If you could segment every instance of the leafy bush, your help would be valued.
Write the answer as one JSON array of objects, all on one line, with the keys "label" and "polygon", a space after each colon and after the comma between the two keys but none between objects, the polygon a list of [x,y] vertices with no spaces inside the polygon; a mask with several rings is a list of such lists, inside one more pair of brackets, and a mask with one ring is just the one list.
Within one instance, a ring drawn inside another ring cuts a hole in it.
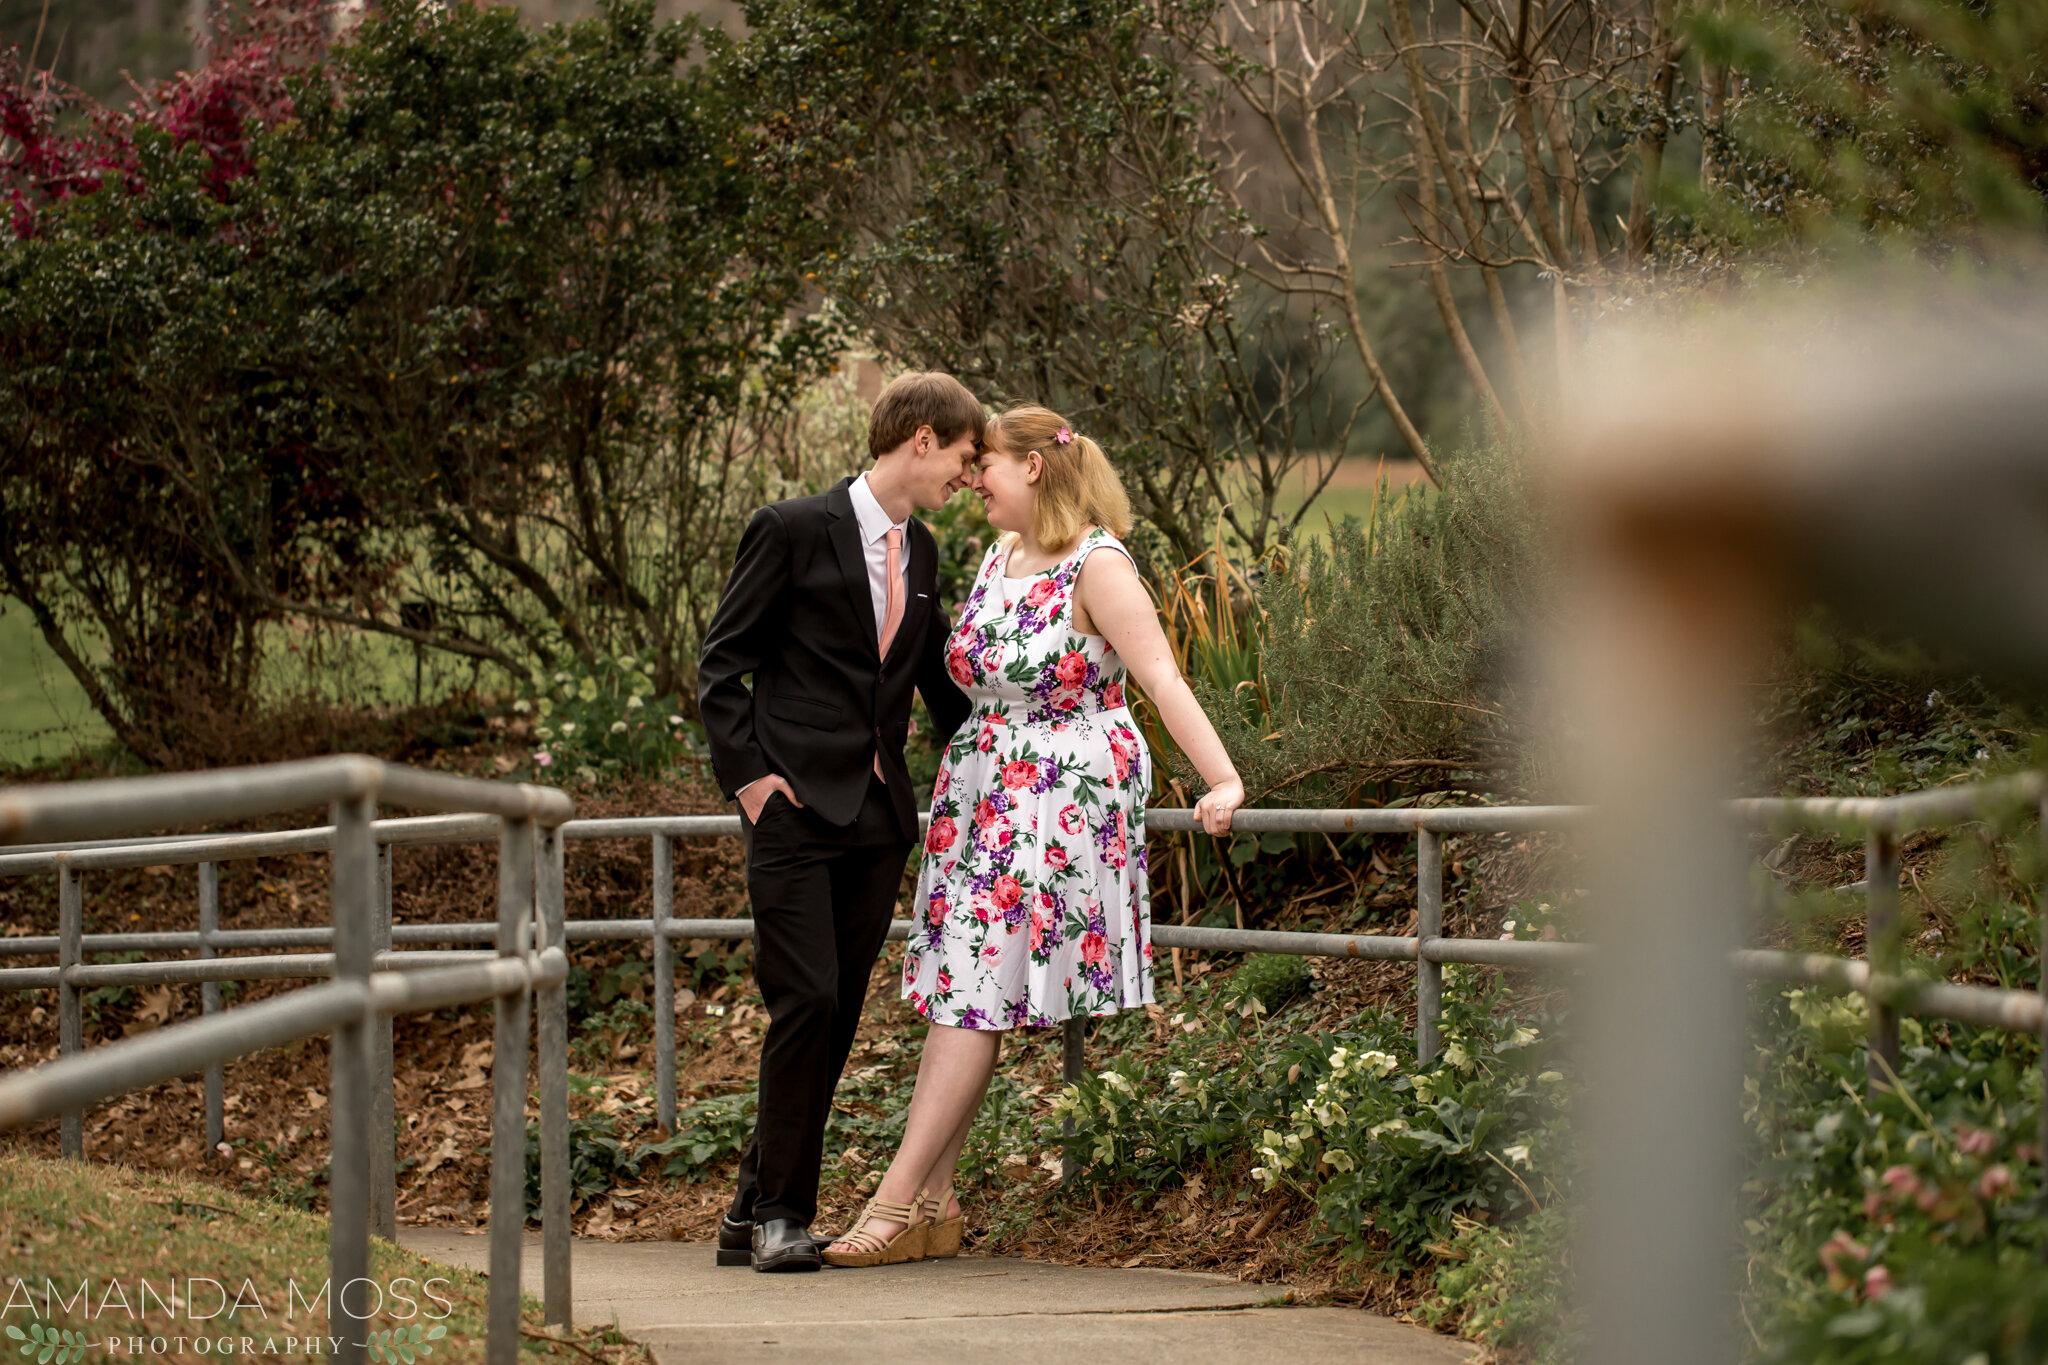
[{"label": "leafy bush", "polygon": [[1484,1345],[1513,1351],[1533,1365],[1567,1365],[1578,1357],[1578,1306],[1570,1270],[1570,1242],[1576,1232],[1575,1205],[1562,1201],[1545,1206],[1511,1227],[1501,1228],[1465,1218],[1454,1218],[1457,1234],[1438,1250],[1441,1260],[1431,1297],[1421,1307],[1419,1317],[1434,1325],[1455,1321],[1461,1335]]},{"label": "leafy bush", "polygon": [[683,715],[683,702],[675,693],[657,694],[650,662],[629,655],[601,656],[588,663],[570,654],[563,668],[550,674],[531,672],[510,706],[516,720],[530,723],[536,744],[531,761],[537,779],[590,786],[627,774],[657,775],[709,757],[700,726]]},{"label": "leafy bush", "polygon": [[[589,1200],[606,1196],[615,1183],[635,1178],[645,1153],[633,1151],[619,1135],[613,1116],[599,1111],[569,1120],[571,1209]],[[529,1121],[526,1128],[525,1161],[526,1216],[529,1221],[541,1218],[542,1177],[540,1127],[538,1121]],[[584,1094],[602,1085],[587,1078],[571,1076],[571,1088]]]},{"label": "leafy bush", "polygon": [[1265,1012],[1274,1013],[1311,988],[1313,981],[1305,959],[1295,955],[1254,953],[1246,956],[1230,980],[1230,994],[1241,1001],[1256,1001]]},{"label": "leafy bush", "polygon": [[[1256,643],[1256,679],[1196,671],[1194,688],[1225,742],[1253,801],[1277,797],[1296,804],[1348,804],[1373,783],[1382,797],[1463,770],[1513,770],[1518,762],[1507,738],[1518,633],[1533,627],[1543,594],[1542,512],[1517,451],[1484,445],[1446,463],[1443,489],[1379,497],[1369,519],[1333,525],[1327,548],[1315,543],[1259,576],[1252,604],[1257,619],[1238,636]],[[1169,751],[1169,763],[1184,780],[1196,779],[1183,757]]]},{"label": "leafy bush", "polygon": [[727,1158],[741,1154],[754,1129],[756,1093],[749,1091],[698,1101],[677,1112],[675,1133],[671,1137],[644,1145],[639,1152],[639,1159],[666,1157],[662,1170],[663,1175],[688,1179],[701,1178]]},{"label": "leafy bush", "polygon": [[[1194,1033],[1178,1032],[1163,1058],[1124,1057],[1067,1090],[1053,1116],[1076,1120],[1066,1149],[1082,1180],[1154,1189],[1199,1169],[1234,1177],[1247,1156],[1257,1159],[1248,1176],[1265,1187],[1293,1189],[1316,1206],[1325,1238],[1349,1257],[1401,1269],[1420,1265],[1425,1248],[1451,1238],[1456,1216],[1483,1216],[1497,1223],[1524,1216],[1548,1200],[1535,1189],[1561,1181],[1567,1165],[1563,1074],[1548,1065],[1553,1046],[1537,1028],[1494,1013],[1502,1003],[1498,986],[1479,988],[1476,973],[1449,970],[1442,1057],[1426,1066],[1416,1065],[1407,1032],[1397,1015],[1366,1014],[1329,1033],[1269,1039],[1231,1010],[1207,1010]],[[1241,1061],[1218,1067],[1215,1055],[1249,1030],[1254,1034]]]},{"label": "leafy bush", "polygon": [[1771,993],[1764,1002],[1755,1045],[1763,1064],[1745,1083],[1745,1117],[1756,1146],[1750,1218],[1752,1317],[1769,1323],[1767,1360],[1838,1363],[2035,1361],[2048,1346],[2048,1224],[2040,1205],[2039,1044],[2025,1035],[1955,1024],[1901,1020],[1904,1076],[1896,1089],[1865,1098],[1863,1046],[1868,1014],[1861,998],[1794,990]]}]

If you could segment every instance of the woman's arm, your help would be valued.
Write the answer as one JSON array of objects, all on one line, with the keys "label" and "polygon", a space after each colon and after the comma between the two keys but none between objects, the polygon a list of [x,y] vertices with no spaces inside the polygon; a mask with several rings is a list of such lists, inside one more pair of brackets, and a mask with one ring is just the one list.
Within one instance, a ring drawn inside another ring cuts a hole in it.
[{"label": "woman's arm", "polygon": [[1120,552],[1090,553],[1076,578],[1074,602],[1078,625],[1085,623],[1106,638],[1157,711],[1170,734],[1192,761],[1210,790],[1196,803],[1196,816],[1211,835],[1229,832],[1233,812],[1245,798],[1242,784],[1227,751],[1179,671],[1152,602],[1129,559]]}]

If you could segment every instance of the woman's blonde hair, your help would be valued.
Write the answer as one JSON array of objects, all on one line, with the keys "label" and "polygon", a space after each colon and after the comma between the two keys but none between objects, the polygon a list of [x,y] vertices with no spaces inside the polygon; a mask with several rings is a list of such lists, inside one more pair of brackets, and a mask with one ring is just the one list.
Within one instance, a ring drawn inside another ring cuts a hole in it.
[{"label": "woman's blonde hair", "polygon": [[[1050,550],[1065,549],[1075,541],[1083,527],[1093,523],[1121,539],[1128,534],[1132,521],[1129,498],[1116,472],[1095,440],[1072,431],[1069,421],[1043,406],[1025,405],[1007,410],[990,421],[984,438],[987,448],[1020,462],[1035,450],[1043,460],[1042,473],[1035,486],[1034,533],[1040,545]],[[1069,434],[1067,441],[1058,440],[1062,432]]]}]

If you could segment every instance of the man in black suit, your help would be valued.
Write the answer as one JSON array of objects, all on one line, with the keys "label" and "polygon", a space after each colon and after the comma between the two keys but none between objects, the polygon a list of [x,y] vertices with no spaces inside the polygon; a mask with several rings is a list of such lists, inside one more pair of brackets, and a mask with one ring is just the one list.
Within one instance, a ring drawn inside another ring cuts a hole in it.
[{"label": "man in black suit", "polygon": [[751,1264],[760,1271],[815,1270],[822,1264],[808,1226],[815,1215],[825,1122],[864,1005],[871,971],[886,935],[909,851],[918,841],[918,801],[903,757],[914,687],[943,740],[972,709],[943,665],[950,622],[938,599],[935,542],[912,509],[939,507],[960,487],[985,430],[982,405],[949,374],[913,373],[895,379],[877,398],[868,427],[873,468],[822,493],[760,508],[746,530],[700,657],[699,703],[720,788],[740,803],[755,933],[755,972],[770,1018],[761,1058],[756,1131],[741,1161],[733,1203],[721,1226],[719,1265]]}]

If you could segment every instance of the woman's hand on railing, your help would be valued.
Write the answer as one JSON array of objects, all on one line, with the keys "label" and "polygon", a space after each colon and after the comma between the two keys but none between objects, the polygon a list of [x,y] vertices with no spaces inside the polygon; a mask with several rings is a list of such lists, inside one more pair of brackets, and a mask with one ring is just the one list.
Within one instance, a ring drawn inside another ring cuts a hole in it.
[{"label": "woman's hand on railing", "polygon": [[1235,810],[1242,805],[1245,793],[1242,781],[1234,776],[1216,784],[1196,802],[1194,812],[1209,835],[1221,835],[1229,832]]}]

